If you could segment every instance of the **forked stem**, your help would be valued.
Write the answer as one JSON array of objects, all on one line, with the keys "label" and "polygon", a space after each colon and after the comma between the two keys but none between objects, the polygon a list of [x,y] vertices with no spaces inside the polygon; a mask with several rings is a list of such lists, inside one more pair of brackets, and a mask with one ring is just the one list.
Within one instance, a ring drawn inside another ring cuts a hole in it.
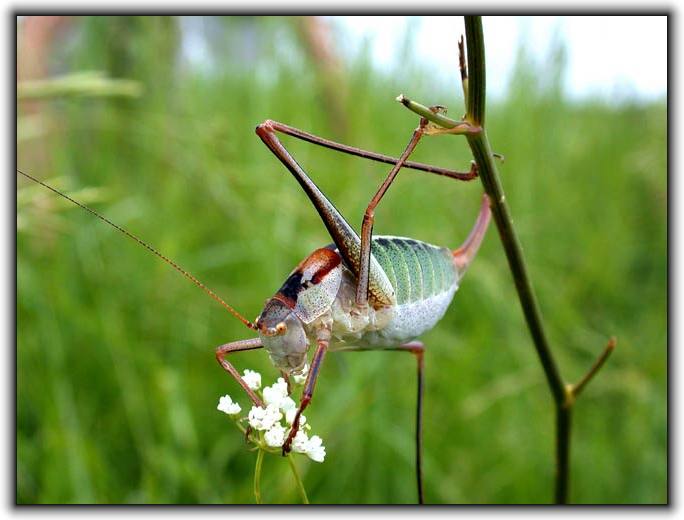
[{"label": "forked stem", "polygon": [[604,348],[605,349],[582,379],[577,384],[569,386],[569,393],[571,394],[573,401],[578,397],[581,392],[593,378],[603,365],[611,354],[617,345],[617,339],[612,336]]},{"label": "forked stem", "polygon": [[556,412],[556,450],[555,503],[566,503],[568,498],[569,480],[569,458],[572,409],[575,399],[601,367],[615,347],[615,340],[611,341],[593,366],[577,385],[567,385],[563,382],[545,332],[541,315],[528,273],[521,246],[514,227],[501,182],[484,126],[485,116],[485,95],[486,91],[484,39],[480,16],[465,16],[467,55],[467,71],[464,67],[463,46],[459,44],[461,76],[468,82],[464,84],[466,95],[466,115],[463,121],[456,121],[439,114],[430,114],[429,108],[403,96],[397,99],[412,111],[445,128],[459,130],[468,125],[468,131],[450,133],[463,133],[466,137],[478,167],[478,171],[485,190],[491,201],[491,209],[514,280],[523,312],[554,401]]}]

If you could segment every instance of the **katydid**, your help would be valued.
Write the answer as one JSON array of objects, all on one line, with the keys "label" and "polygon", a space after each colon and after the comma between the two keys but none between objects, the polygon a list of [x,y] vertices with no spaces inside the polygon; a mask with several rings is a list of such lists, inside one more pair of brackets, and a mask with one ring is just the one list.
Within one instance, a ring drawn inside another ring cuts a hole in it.
[{"label": "katydid", "polygon": [[[425,346],[416,338],[435,326],[445,313],[464,273],[480,246],[490,219],[489,199],[484,194],[480,212],[469,236],[458,249],[452,250],[409,238],[372,235],[375,209],[402,167],[468,181],[478,176],[474,163],[469,172],[459,172],[407,160],[425,131],[426,120],[422,119],[401,156],[396,158],[333,142],[269,119],[256,127],[257,135],[295,177],[320,215],[334,243],[314,251],[292,271],[280,289],[267,301],[263,310],[254,322],[249,321],[190,273],[137,237],[86,206],[22,171],[18,172],[86,210],[145,247],[205,291],[249,328],[257,331],[259,337],[227,343],[216,348],[216,357],[221,366],[241,385],[256,406],[264,404],[226,358],[228,354],[262,348],[267,351],[273,364],[286,378],[300,374],[309,367],[298,409],[282,449],[284,455],[290,451],[293,438],[297,432],[302,411],[309,405],[323,360],[328,351],[386,350],[413,353],[417,358],[416,471],[419,502],[423,503],[421,454],[422,443],[423,355]],[[387,177],[371,200],[365,212],[360,237],[287,151],[276,136],[277,131],[324,147],[393,165]],[[310,348],[315,352],[308,363]]]}]

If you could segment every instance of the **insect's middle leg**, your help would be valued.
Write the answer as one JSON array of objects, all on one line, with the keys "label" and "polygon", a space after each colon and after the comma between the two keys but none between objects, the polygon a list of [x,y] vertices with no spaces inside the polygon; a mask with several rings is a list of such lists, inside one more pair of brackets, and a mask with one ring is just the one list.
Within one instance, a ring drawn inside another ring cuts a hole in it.
[{"label": "insect's middle leg", "polygon": [[[422,464],[422,452],[423,424],[422,417],[424,390],[424,354],[425,348],[423,343],[419,341],[412,341],[401,345],[383,348],[382,350],[388,352],[408,352],[415,356],[417,364],[417,393],[415,423],[415,465],[418,499],[420,504],[424,503],[423,499]],[[365,349],[355,349],[353,348],[348,351],[368,352],[371,350]]]},{"label": "insect's middle leg", "polygon": [[423,437],[422,416],[424,389],[424,344],[419,341],[414,341],[386,350],[393,351],[399,351],[410,352],[416,356],[417,366],[417,394],[415,424],[415,453],[416,475],[418,498],[420,504],[424,503],[422,475],[422,443]]}]

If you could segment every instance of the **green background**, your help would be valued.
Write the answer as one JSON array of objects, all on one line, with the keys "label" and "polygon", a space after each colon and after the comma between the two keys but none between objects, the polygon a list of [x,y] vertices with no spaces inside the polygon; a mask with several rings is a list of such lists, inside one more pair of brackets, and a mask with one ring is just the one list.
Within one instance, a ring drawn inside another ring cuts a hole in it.
[{"label": "green background", "polygon": [[[178,66],[179,30],[176,18],[92,18],[76,20],[50,54],[50,72],[105,71],[109,77],[136,80],[143,90],[141,97],[91,96],[56,97],[18,104],[18,167],[68,191],[175,259],[252,320],[301,258],[330,240],[300,187],[253,133],[255,125],[268,118],[368,149],[398,156],[418,121],[393,99],[401,92],[424,103],[448,105],[454,118],[464,111],[459,84],[445,88],[430,82],[430,71],[412,58],[410,37],[398,51],[401,67],[384,74],[373,69],[366,52],[351,60],[333,83],[308,51],[296,18],[233,18],[221,20],[213,37],[217,57],[209,71]],[[253,503],[252,478],[255,459],[228,418],[216,410],[218,396],[229,393],[247,407],[238,387],[215,362],[214,347],[252,334],[213,301],[158,259],[86,213],[18,177],[17,292],[17,502],[22,503]],[[552,344],[564,378],[576,382],[613,334],[619,348],[576,405],[572,438],[571,501],[581,503],[664,503],[667,499],[667,129],[665,100],[649,103],[569,102],[562,91],[565,49],[559,44],[535,65],[522,47],[504,100],[488,103],[487,129],[494,150],[506,156],[500,172]],[[527,330],[496,230],[492,228],[443,321],[426,335],[425,472],[426,501],[432,503],[548,503],[553,499],[553,404]],[[296,459],[311,500],[316,503],[414,503],[413,451],[414,361],[410,356],[378,352],[328,355],[307,417],[328,448],[324,464]],[[400,173],[376,213],[375,233],[401,235],[455,248],[464,239],[475,218],[482,190],[480,182],[462,183],[407,170]],[[364,208],[389,167],[283,139],[294,155],[352,224],[360,228]],[[466,170],[471,159],[463,137],[424,138],[415,160]],[[291,503],[300,500],[285,460],[267,455],[262,486],[264,502]],[[263,351],[234,356],[237,367],[260,370],[268,384],[278,375]]]}]

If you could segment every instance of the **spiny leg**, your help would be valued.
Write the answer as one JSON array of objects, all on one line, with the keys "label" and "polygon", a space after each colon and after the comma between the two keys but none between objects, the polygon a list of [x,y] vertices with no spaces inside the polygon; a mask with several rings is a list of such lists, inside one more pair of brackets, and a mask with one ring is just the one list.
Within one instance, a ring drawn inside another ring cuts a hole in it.
[{"label": "spiny leg", "polygon": [[302,394],[299,407],[296,413],[288,435],[282,447],[282,452],[285,456],[291,449],[291,445],[299,427],[300,416],[311,400],[320,368],[328,348],[329,342],[329,333],[319,336],[317,342],[318,346],[312,360]]},{"label": "spiny leg", "polygon": [[217,347],[216,352],[216,358],[219,363],[242,387],[256,406],[263,406],[263,403],[253,390],[249,387],[232,364],[225,359],[227,355],[232,353],[257,349],[263,347],[260,337],[253,339],[241,340],[228,343]]},{"label": "spiny leg", "polygon": [[368,205],[363,218],[361,234],[360,268],[358,276],[356,299],[356,304],[361,307],[366,306],[368,299],[369,278],[370,262],[370,253],[375,209],[391,184],[395,180],[396,176],[403,165],[415,148],[424,132],[424,128],[427,123],[426,119],[422,118],[419,126],[414,132],[409,142],[401,156],[375,194]]}]

